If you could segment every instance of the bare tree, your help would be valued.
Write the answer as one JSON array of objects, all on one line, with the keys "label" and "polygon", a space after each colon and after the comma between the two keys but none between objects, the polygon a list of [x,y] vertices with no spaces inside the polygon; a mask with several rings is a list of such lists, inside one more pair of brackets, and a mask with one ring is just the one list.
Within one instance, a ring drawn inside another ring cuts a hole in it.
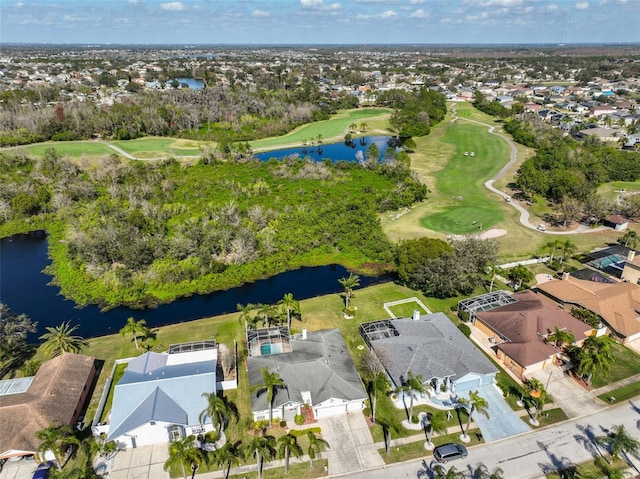
[{"label": "bare tree", "polygon": [[225,344],[220,344],[218,348],[219,357],[219,361],[221,366],[224,373],[225,378],[229,378],[236,366],[235,357],[234,351]]}]

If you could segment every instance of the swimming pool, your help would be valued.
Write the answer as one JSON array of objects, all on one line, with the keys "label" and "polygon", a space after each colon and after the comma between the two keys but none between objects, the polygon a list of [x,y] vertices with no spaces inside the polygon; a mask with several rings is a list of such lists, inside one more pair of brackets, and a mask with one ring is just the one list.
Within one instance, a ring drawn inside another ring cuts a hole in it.
[{"label": "swimming pool", "polygon": [[283,346],[282,344],[272,343],[265,343],[260,346],[260,349],[261,355],[265,355],[278,354],[283,353]]}]

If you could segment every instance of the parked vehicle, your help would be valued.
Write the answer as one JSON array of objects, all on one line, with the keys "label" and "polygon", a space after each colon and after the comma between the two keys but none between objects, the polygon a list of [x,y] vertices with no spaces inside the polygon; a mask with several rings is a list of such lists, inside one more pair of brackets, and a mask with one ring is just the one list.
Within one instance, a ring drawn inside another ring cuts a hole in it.
[{"label": "parked vehicle", "polygon": [[436,461],[440,463],[446,463],[452,460],[467,458],[468,453],[464,445],[456,443],[449,443],[436,447],[433,454]]},{"label": "parked vehicle", "polygon": [[539,224],[537,227],[538,230],[541,231],[546,231],[546,226],[543,224]]},{"label": "parked vehicle", "polygon": [[53,462],[49,461],[39,464],[34,473],[31,479],[48,479],[50,474],[49,475],[50,470],[53,466]]}]

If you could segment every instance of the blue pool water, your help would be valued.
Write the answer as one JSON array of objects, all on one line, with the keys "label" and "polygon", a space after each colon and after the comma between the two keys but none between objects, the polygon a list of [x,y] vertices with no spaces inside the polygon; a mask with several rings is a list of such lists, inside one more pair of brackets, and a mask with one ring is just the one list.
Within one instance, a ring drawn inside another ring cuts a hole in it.
[{"label": "blue pool water", "polygon": [[261,352],[261,355],[265,355],[278,354],[283,352],[283,348],[281,344],[267,343],[266,344],[262,344],[260,348]]}]

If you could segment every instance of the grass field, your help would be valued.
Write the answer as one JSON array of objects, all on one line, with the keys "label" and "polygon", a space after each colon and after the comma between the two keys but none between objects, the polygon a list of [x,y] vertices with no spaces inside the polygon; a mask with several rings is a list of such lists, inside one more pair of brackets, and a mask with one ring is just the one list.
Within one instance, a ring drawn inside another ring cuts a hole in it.
[{"label": "grass field", "polygon": [[368,125],[365,133],[369,134],[378,133],[384,133],[389,134],[388,127],[388,119],[392,110],[382,108],[366,108],[342,111],[334,115],[330,119],[312,123],[302,126],[287,134],[280,137],[257,140],[249,143],[254,150],[265,150],[300,144],[305,140],[310,141],[321,135],[325,143],[337,140],[342,140],[350,124],[354,123],[358,124],[364,122]]},{"label": "grass field", "polygon": [[455,153],[450,159],[445,168],[433,174],[438,193],[434,192],[433,199],[439,203],[438,211],[423,218],[422,223],[426,228],[444,233],[463,234],[486,230],[500,222],[503,216],[496,195],[489,198],[489,192],[484,188],[483,183],[497,173],[508,160],[507,145],[500,138],[488,134],[486,128],[478,125],[458,122],[448,128],[441,141],[454,145]]},{"label": "grass field", "polygon": [[35,157],[40,157],[44,156],[46,150],[52,148],[56,150],[59,156],[66,157],[79,158],[83,156],[107,156],[116,152],[103,143],[88,141],[72,141],[70,142],[48,142],[19,147]]},{"label": "grass field", "polygon": [[163,156],[199,156],[200,152],[199,147],[202,143],[194,141],[171,138],[159,138],[153,137],[151,138],[143,138],[134,140],[120,141],[112,141],[111,143],[126,152],[138,158],[155,158]]},{"label": "grass field", "polygon": [[614,182],[608,183],[603,185],[598,188],[598,194],[609,200],[616,201],[622,190],[625,193],[640,193],[640,182],[624,182],[620,181],[618,182]]}]

